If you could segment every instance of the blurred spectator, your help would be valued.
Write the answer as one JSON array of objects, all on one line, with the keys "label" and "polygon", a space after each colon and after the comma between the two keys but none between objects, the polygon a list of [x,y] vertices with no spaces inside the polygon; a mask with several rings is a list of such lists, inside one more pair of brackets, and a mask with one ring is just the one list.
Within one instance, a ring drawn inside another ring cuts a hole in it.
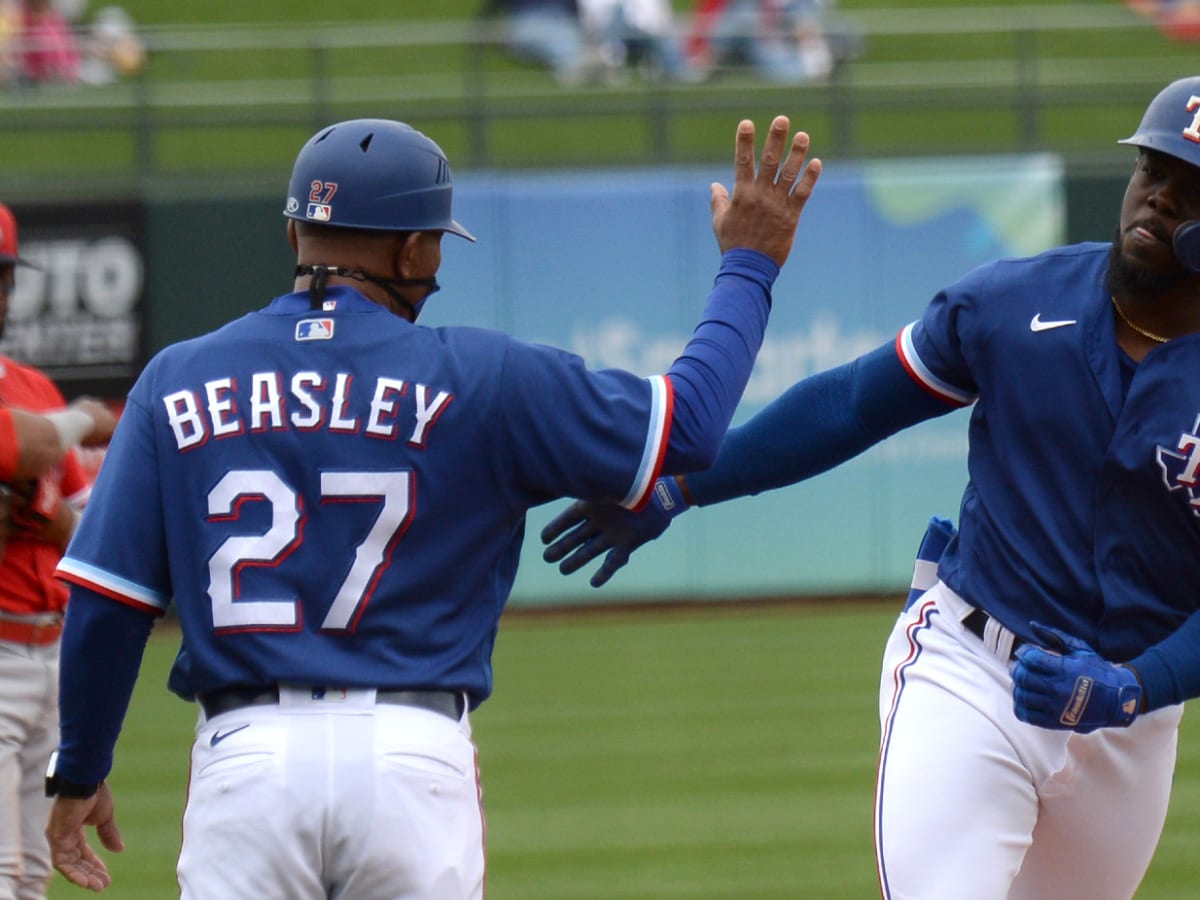
[{"label": "blurred spectator", "polygon": [[715,72],[728,66],[749,65],[763,78],[780,83],[800,83],[828,78],[840,61],[859,52],[855,37],[847,32],[834,34],[828,27],[825,15],[833,0],[699,0],[687,42],[687,55],[693,65]]},{"label": "blurred spectator", "polygon": [[1200,0],[1125,0],[1126,5],[1144,17],[1154,22],[1162,33],[1174,41],[1200,41]]},{"label": "blurred spectator", "polygon": [[21,0],[14,46],[14,71],[17,79],[35,83],[73,83],[78,81],[81,59],[76,37],[68,21],[51,0]]},{"label": "blurred spectator", "polygon": [[0,83],[8,83],[16,80],[16,70],[15,45],[20,25],[19,20],[20,12],[17,0],[0,0]]},{"label": "blurred spectator", "polygon": [[497,20],[501,30],[501,41],[513,56],[523,61],[545,66],[550,69],[559,81],[566,84],[575,84],[584,80],[588,66],[585,54],[586,48],[577,0],[484,0],[483,15]]},{"label": "blurred spectator", "polygon": [[79,79],[90,84],[106,84],[137,73],[144,67],[146,56],[145,46],[136,31],[133,19],[125,9],[115,6],[107,6],[98,10],[83,41],[84,52]]},{"label": "blurred spectator", "polygon": [[649,77],[680,81],[698,80],[696,72],[685,57],[682,42],[677,35],[673,10],[668,0],[579,0],[584,31],[600,60],[610,75],[634,64]]}]

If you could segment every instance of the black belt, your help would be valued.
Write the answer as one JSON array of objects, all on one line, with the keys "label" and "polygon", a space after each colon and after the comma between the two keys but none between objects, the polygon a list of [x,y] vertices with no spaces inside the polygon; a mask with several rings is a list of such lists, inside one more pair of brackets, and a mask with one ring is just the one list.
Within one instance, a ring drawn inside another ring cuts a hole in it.
[{"label": "black belt", "polygon": [[[967,617],[962,620],[962,624],[977,637],[985,641],[985,629],[992,617],[981,609],[975,608]],[[1020,637],[1014,634],[1010,657],[1015,659],[1017,648],[1026,642]]]},{"label": "black belt", "polygon": [[[462,693],[440,690],[377,690],[376,703],[415,707],[439,713],[457,721],[461,719],[465,708],[465,697]],[[254,687],[237,686],[222,689],[200,695],[198,700],[208,719],[246,707],[279,704],[280,695],[278,687]]]}]

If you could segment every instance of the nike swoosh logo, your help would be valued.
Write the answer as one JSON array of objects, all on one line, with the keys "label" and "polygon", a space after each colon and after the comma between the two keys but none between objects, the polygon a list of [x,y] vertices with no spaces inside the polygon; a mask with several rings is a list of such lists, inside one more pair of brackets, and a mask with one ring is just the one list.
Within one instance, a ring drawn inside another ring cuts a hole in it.
[{"label": "nike swoosh logo", "polygon": [[1072,325],[1077,324],[1077,320],[1062,320],[1042,321],[1038,312],[1033,318],[1030,323],[1030,329],[1034,332],[1039,332]]},{"label": "nike swoosh logo", "polygon": [[227,738],[249,727],[249,723],[240,726],[224,732],[218,731],[213,734],[210,740],[210,746],[214,747]]}]

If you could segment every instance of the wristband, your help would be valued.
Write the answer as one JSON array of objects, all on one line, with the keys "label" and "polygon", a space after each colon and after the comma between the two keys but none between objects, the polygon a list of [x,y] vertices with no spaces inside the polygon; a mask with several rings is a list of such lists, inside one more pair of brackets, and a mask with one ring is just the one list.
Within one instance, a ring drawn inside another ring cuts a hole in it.
[{"label": "wristband", "polygon": [[666,476],[658,479],[654,487],[654,497],[656,502],[670,518],[674,518],[689,508],[692,504],[681,478],[672,476]]},{"label": "wristband", "polygon": [[80,444],[83,439],[96,427],[96,423],[90,415],[82,410],[76,409],[65,409],[44,414],[45,418],[52,424],[57,431],[62,449],[66,451]]},{"label": "wristband", "polygon": [[51,755],[45,778],[45,797],[62,797],[70,799],[84,799],[89,798],[96,794],[102,782],[87,784],[69,781],[57,774],[58,751],[56,749]]}]

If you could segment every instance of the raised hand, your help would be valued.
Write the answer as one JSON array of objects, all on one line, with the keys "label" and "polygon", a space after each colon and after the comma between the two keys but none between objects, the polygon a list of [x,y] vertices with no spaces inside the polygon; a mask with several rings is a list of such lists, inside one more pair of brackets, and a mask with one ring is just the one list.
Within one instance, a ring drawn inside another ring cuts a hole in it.
[{"label": "raised hand", "polygon": [[673,518],[689,507],[674,478],[661,478],[656,484],[650,500],[640,512],[632,512],[616,504],[576,501],[544,527],[540,537],[547,547],[543,554],[544,561],[551,563],[560,562],[559,569],[563,575],[571,574],[602,554],[607,553],[605,560],[590,579],[591,586],[598,588],[607,582],[617,570],[624,566],[637,548],[661,535],[670,524]]},{"label": "raised hand", "polygon": [[714,232],[721,252],[736,248],[749,248],[763,253],[782,266],[790,254],[800,215],[820,175],[822,162],[816,158],[805,164],[809,147],[809,136],[803,132],[795,133],[785,158],[784,153],[790,122],[786,116],[777,116],[772,122],[763,148],[761,162],[756,173],[754,164],[755,126],[751,120],[742,120],[737,127],[735,158],[735,178],[732,197],[719,182],[711,185],[711,204]]},{"label": "raised hand", "polygon": [[1015,714],[1019,720],[1046,728],[1087,733],[1102,727],[1130,725],[1139,713],[1143,690],[1133,669],[1106,661],[1083,641],[1057,629],[1033,622],[1031,626],[1035,634],[1049,649],[1030,644],[1019,647],[1013,671]]}]

